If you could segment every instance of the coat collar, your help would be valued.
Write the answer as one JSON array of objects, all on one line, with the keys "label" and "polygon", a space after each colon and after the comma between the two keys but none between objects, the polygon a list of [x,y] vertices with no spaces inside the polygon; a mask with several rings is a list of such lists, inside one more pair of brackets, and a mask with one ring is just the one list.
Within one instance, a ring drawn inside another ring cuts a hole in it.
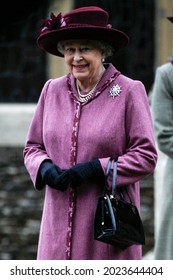
[{"label": "coat collar", "polygon": [[[88,103],[94,99],[103,91],[115,80],[118,75],[119,77],[120,72],[110,63],[104,65],[106,69],[106,70],[100,82],[99,81],[98,87],[95,93],[92,98],[88,101],[80,105],[84,105]],[[73,75],[72,74],[68,74],[67,77],[67,82],[70,96],[74,99],[75,102],[79,102],[77,96],[77,92],[75,79]]]}]

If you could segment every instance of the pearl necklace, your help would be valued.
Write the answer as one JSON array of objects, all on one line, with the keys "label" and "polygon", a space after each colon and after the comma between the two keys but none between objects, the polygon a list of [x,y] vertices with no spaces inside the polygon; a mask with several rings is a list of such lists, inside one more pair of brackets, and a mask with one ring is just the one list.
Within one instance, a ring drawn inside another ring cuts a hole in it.
[{"label": "pearl necklace", "polygon": [[[85,94],[81,94],[78,83],[77,84],[77,79],[76,81],[76,85],[78,96],[79,101],[82,103],[83,103],[89,100],[92,96],[95,90],[101,79],[103,75],[103,73],[100,78],[96,84],[94,86],[88,93],[84,95]],[[104,71],[103,72],[104,74]]]}]

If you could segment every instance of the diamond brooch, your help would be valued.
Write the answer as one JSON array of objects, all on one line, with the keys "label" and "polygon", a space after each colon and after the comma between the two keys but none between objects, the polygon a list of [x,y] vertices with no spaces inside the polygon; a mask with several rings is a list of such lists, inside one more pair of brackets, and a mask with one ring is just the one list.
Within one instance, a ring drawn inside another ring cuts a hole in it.
[{"label": "diamond brooch", "polygon": [[114,100],[114,96],[115,97],[120,95],[121,89],[121,87],[117,84],[111,88],[110,91],[110,96],[112,96]]}]

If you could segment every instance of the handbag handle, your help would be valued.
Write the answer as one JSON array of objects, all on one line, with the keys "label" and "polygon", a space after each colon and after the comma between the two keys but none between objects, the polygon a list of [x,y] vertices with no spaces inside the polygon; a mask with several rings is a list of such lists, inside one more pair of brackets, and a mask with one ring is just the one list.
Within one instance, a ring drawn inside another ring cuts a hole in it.
[{"label": "handbag handle", "polygon": [[[110,158],[108,162],[107,167],[105,174],[105,187],[104,192],[106,196],[106,186],[108,177],[112,163],[113,161],[113,169],[112,186],[112,196],[115,197],[116,191],[116,187],[117,171],[117,160],[119,159],[116,159]],[[124,189],[128,197],[129,201],[133,204],[133,201],[131,199],[126,187],[124,185]],[[121,192],[119,192],[120,195],[123,200],[123,193]]]},{"label": "handbag handle", "polygon": [[108,194],[106,193],[106,189],[107,181],[110,170],[112,163],[113,160],[114,162],[113,174],[112,185],[112,195],[114,195],[116,186],[117,167],[117,160],[115,160],[111,158],[110,158],[108,162],[105,174],[105,182],[104,195],[107,201],[108,209],[109,207],[109,212],[111,217],[112,229],[115,234],[116,230],[116,222],[115,217],[110,198]]},{"label": "handbag handle", "polygon": [[112,187],[112,194],[114,198],[116,191],[116,185],[117,171],[117,159],[114,159],[113,162],[113,172]]},{"label": "handbag handle", "polygon": [[105,175],[105,184],[104,193],[106,196],[106,185],[108,184],[107,181],[109,173],[111,168],[112,163],[113,161],[113,170],[112,185],[112,196],[115,196],[116,189],[116,185],[117,171],[117,159],[109,158],[109,159],[106,170]]}]

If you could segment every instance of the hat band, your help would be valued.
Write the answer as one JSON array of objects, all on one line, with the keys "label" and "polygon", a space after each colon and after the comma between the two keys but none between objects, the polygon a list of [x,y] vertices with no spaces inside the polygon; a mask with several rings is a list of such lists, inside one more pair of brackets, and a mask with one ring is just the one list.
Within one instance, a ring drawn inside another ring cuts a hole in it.
[{"label": "hat band", "polygon": [[67,25],[60,27],[62,28],[66,27],[64,28],[75,27],[73,28],[78,27],[76,28],[81,27],[88,27],[86,28],[95,27],[93,28],[97,27],[108,28],[112,28],[112,25],[110,24],[104,25],[106,26],[100,25],[96,25],[86,24],[75,23],[71,24],[65,24]]},{"label": "hat band", "polygon": [[96,27],[108,28],[112,28],[112,25],[110,24],[104,25],[100,25],[96,23],[93,24],[93,25],[86,23],[81,24],[79,23],[70,23],[70,21],[71,21],[69,17],[62,17],[62,15],[60,12],[56,17],[52,12],[50,15],[50,19],[47,19],[43,20],[43,25],[44,25],[40,31],[40,33],[43,33],[49,31],[54,31],[60,29],[68,28],[73,27],[71,28],[86,27]]}]

